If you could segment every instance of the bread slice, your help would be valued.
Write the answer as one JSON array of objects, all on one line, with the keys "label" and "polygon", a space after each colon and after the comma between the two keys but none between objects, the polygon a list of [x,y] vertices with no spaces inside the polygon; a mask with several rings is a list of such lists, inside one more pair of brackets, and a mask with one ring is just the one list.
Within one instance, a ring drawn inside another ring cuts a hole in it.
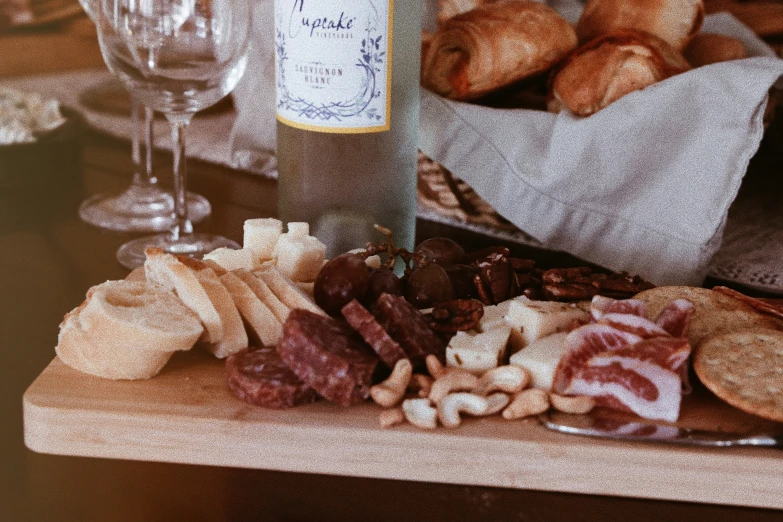
[{"label": "bread slice", "polygon": [[282,323],[277,319],[272,311],[261,300],[242,279],[232,272],[220,276],[220,280],[228,290],[240,314],[262,345],[273,346],[279,341],[282,335]]},{"label": "bread slice", "polygon": [[173,255],[156,248],[150,248],[146,250],[146,258],[144,266],[146,278],[151,283],[159,285],[168,290],[173,290],[186,306],[196,313],[204,325],[205,331],[202,340],[212,344],[219,343],[222,339],[224,334],[222,321],[220,315],[205,290],[192,270]]},{"label": "bread slice", "polygon": [[291,309],[301,308],[322,315],[327,315],[326,312],[316,305],[313,299],[302,290],[292,281],[280,272],[276,267],[268,266],[263,269],[255,271],[254,274],[264,281],[267,285],[278,298],[282,302]]},{"label": "bread slice", "polygon": [[135,281],[108,281],[89,290],[86,301],[66,316],[61,325],[55,352],[66,365],[85,373],[111,379],[140,379],[149,378],[157,374],[175,351],[190,349],[202,333],[203,328],[197,316],[172,293],[155,286]]},{"label": "bread slice", "polygon": [[219,358],[224,358],[248,347],[248,337],[242,319],[234,301],[229,292],[212,269],[206,268],[195,272],[197,278],[220,316],[223,327],[223,337],[215,343],[206,345],[209,351]]},{"label": "bread slice", "polygon": [[271,290],[264,281],[252,273],[243,269],[233,271],[233,273],[249,286],[250,288],[272,312],[281,323],[284,323],[290,313],[291,309],[283,303],[280,300]]}]

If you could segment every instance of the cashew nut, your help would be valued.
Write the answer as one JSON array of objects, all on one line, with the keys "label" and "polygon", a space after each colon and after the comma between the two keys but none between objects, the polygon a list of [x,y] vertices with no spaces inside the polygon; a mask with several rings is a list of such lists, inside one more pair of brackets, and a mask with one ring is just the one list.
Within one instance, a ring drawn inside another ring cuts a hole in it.
[{"label": "cashew nut", "polygon": [[390,376],[384,381],[370,388],[370,394],[373,400],[382,407],[391,407],[397,404],[403,397],[412,375],[412,364],[409,359],[401,359],[396,362],[393,370]]},{"label": "cashew nut", "polygon": [[446,374],[448,370],[446,369],[437,357],[437,356],[430,354],[425,359],[425,363],[428,371],[431,376],[435,379],[439,378]]},{"label": "cashew nut", "polygon": [[506,393],[498,392],[490,395],[486,397],[488,407],[484,415],[493,415],[501,411],[509,404],[511,399]]},{"label": "cashew nut", "polygon": [[517,393],[509,405],[503,410],[502,414],[503,418],[510,420],[520,419],[526,417],[543,413],[548,410],[550,405],[548,393],[545,390],[534,388]]},{"label": "cashew nut", "polygon": [[435,429],[437,426],[437,410],[430,404],[430,400],[426,398],[417,398],[415,399],[407,399],[403,401],[402,408],[405,418],[413,425],[423,429]]},{"label": "cashew nut", "polygon": [[440,377],[435,379],[430,392],[429,397],[436,405],[450,393],[456,391],[466,391],[474,389],[478,383],[478,377],[475,375],[463,369],[452,369]]},{"label": "cashew nut", "polygon": [[459,426],[461,422],[460,414],[464,413],[476,416],[485,415],[488,409],[488,403],[487,399],[476,394],[463,392],[448,394],[438,405],[437,411],[439,419],[442,425],[449,428],[453,428]]},{"label": "cashew nut", "polygon": [[379,416],[379,423],[382,428],[388,428],[401,423],[405,421],[405,416],[402,408],[394,408],[382,410]]},{"label": "cashew nut", "polygon": [[424,398],[428,397],[434,380],[431,376],[416,373],[418,374],[413,374],[410,382],[408,388],[411,391],[418,392],[418,396]]},{"label": "cashew nut", "polygon": [[553,408],[564,413],[577,414],[582,414],[590,412],[595,406],[595,401],[593,397],[585,396],[564,396],[552,393],[550,393],[550,401]]},{"label": "cashew nut", "polygon": [[527,386],[530,381],[530,377],[527,371],[521,367],[512,365],[504,365],[487,370],[480,378],[477,386],[473,392],[482,395],[487,395],[495,391],[500,391],[508,393],[516,393],[521,391]]}]

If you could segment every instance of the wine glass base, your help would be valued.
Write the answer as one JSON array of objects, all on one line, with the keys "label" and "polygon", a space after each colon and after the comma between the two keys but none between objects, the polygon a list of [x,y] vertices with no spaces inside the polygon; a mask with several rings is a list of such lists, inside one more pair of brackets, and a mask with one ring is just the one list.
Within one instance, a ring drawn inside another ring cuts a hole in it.
[{"label": "wine glass base", "polygon": [[[155,186],[143,187],[133,185],[118,196],[103,194],[95,195],[84,201],[79,208],[79,215],[82,220],[94,226],[115,231],[132,232],[158,232],[170,230],[175,222],[173,214],[173,199],[171,194]],[[203,196],[188,192],[187,199],[189,218],[194,223],[201,221],[211,214],[211,205]]]},{"label": "wine glass base", "polygon": [[164,233],[135,239],[123,244],[117,252],[117,260],[126,268],[133,269],[143,266],[146,257],[145,250],[152,247],[159,248],[176,255],[184,255],[200,259],[205,254],[222,247],[226,248],[239,249],[240,245],[230,239],[216,235],[201,233],[195,233],[180,237],[179,241],[174,241],[170,233]]}]

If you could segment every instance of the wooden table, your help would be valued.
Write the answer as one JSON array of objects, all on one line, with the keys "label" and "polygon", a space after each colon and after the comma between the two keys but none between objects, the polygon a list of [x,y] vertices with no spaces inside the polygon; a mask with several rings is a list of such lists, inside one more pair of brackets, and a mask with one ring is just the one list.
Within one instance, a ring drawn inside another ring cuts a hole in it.
[{"label": "wooden table", "polygon": [[[127,274],[114,258],[116,248],[131,236],[91,228],[78,220],[75,212],[82,196],[100,191],[119,191],[129,181],[129,144],[88,131],[84,138],[83,194],[69,195],[42,191],[40,199],[17,218],[0,223],[0,326],[3,342],[0,352],[0,374],[3,384],[0,436],[4,448],[0,488],[0,519],[47,521],[226,520],[318,521],[385,520],[592,520],[596,519],[646,521],[668,520],[761,521],[781,520],[781,512],[718,506],[545,492],[331,476],[231,468],[40,455],[25,449],[22,438],[21,394],[53,358],[58,325],[64,314],[81,301],[88,286]],[[191,189],[208,196],[214,207],[214,215],[197,229],[222,233],[240,241],[242,223],[247,218],[275,215],[276,184],[249,174],[191,161]],[[43,33],[0,36],[0,71],[22,74],[95,65],[100,59],[89,39],[90,27],[82,17]],[[479,247],[493,242],[485,238],[427,223],[419,223],[419,237],[450,234]],[[161,153],[156,156],[157,171],[163,180],[170,179],[170,155]],[[47,55],[45,66],[33,59],[57,47],[62,54]],[[574,261],[564,256],[557,261]],[[47,212],[55,206],[62,211]]]}]

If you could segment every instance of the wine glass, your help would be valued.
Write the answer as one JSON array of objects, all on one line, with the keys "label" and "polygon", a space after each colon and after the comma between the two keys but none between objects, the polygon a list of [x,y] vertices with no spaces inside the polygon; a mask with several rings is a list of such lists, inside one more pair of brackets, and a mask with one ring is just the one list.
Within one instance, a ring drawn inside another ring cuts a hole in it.
[{"label": "wine glass", "polygon": [[[131,133],[133,176],[131,185],[119,194],[94,194],[79,206],[79,215],[82,220],[92,225],[117,231],[139,232],[144,231],[161,231],[170,229],[174,221],[174,203],[171,194],[158,186],[158,181],[152,170],[152,153],[154,141],[153,126],[154,113],[150,108],[144,107],[144,127],[140,127],[139,113],[141,105],[135,98],[131,97]],[[211,207],[207,199],[200,195],[189,193],[186,198],[192,222],[199,222],[211,214]],[[79,0],[84,11],[95,23],[100,7],[100,0]],[[93,87],[96,95],[115,96],[113,87],[101,85]],[[142,141],[145,149],[144,167],[142,169]]]},{"label": "wine glass", "polygon": [[215,104],[235,87],[246,67],[252,14],[251,2],[244,0],[101,0],[100,21],[97,25],[102,54],[111,72],[122,81],[126,88],[146,106],[165,114],[171,126],[174,155],[173,161],[175,222],[169,233],[139,238],[124,244],[116,254],[120,263],[129,268],[143,265],[145,257],[144,252],[147,247],[158,247],[170,252],[198,257],[219,247],[239,248],[238,244],[224,237],[194,232],[185,201],[186,181],[185,131],[195,112]]}]

